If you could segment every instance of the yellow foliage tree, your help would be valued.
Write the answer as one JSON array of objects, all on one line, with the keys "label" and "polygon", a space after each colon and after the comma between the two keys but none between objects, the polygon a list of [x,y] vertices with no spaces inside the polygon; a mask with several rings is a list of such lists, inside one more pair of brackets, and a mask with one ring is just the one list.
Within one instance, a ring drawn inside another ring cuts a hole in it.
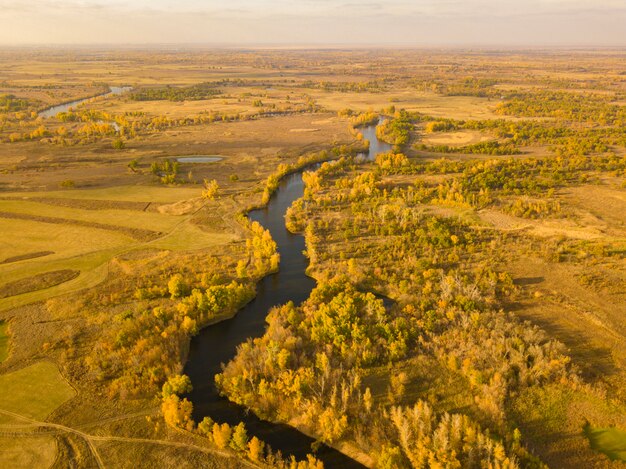
[{"label": "yellow foliage tree", "polygon": [[218,447],[223,449],[227,447],[231,438],[232,433],[232,429],[228,423],[224,423],[221,425],[215,423],[212,430],[213,440]]},{"label": "yellow foliage tree", "polygon": [[219,185],[215,179],[211,180],[204,179],[204,189],[202,192],[202,197],[206,199],[213,199],[217,198],[219,190]]},{"label": "yellow foliage tree", "polygon": [[252,438],[248,443],[248,457],[253,461],[257,461],[257,462],[261,460],[263,455],[264,443],[256,437],[252,437]]},{"label": "yellow foliage tree", "polygon": [[185,398],[181,400],[177,395],[173,394],[163,399],[161,410],[166,423],[171,426],[185,429],[190,431],[193,430],[194,423],[191,417],[193,408],[192,403]]}]

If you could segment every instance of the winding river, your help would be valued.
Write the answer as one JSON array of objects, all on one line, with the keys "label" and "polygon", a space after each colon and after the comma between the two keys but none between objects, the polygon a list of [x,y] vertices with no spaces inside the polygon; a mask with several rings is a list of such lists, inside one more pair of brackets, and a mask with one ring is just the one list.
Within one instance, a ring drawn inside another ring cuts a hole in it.
[{"label": "winding river", "polygon": [[[288,207],[303,194],[302,171],[284,178],[266,208],[248,212],[250,220],[257,221],[269,230],[277,245],[280,256],[280,268],[278,272],[265,277],[257,283],[257,296],[232,318],[202,329],[198,335],[192,339],[188,360],[184,372],[192,380],[193,390],[187,397],[193,402],[195,420],[200,421],[207,415],[217,422],[227,422],[232,425],[244,422],[250,436],[256,436],[270,445],[274,451],[280,450],[284,456],[294,455],[299,459],[304,459],[307,453],[312,453],[311,444],[316,441],[288,425],[271,423],[258,418],[251,412],[219,395],[213,377],[221,371],[221,364],[229,362],[235,355],[237,346],[248,339],[263,336],[266,327],[265,318],[271,307],[291,301],[298,305],[307,299],[316,282],[305,274],[308,262],[303,253],[306,244],[302,235],[289,233],[285,227],[284,215]],[[330,447],[322,444],[315,455],[329,468],[363,468],[361,464]],[[370,141],[369,153],[362,155],[372,161],[378,153],[390,151],[391,146],[377,140],[374,125],[360,129],[366,139]]]},{"label": "winding river", "polygon": [[53,106],[42,111],[38,115],[45,118],[54,117],[58,114],[62,112],[67,112],[71,109],[85,102],[97,97],[103,96],[118,95],[128,91],[132,89],[132,87],[116,87],[110,86],[108,92],[87,98],[77,100]]}]

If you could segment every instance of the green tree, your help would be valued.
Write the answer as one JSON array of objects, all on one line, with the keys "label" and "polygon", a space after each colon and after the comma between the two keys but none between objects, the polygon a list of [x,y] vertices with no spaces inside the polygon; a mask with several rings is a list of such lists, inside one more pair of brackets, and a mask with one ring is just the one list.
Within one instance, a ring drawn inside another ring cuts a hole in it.
[{"label": "green tree", "polygon": [[245,426],[243,422],[240,422],[234,429],[230,443],[230,445],[234,450],[243,452],[247,450],[248,444],[248,437],[247,432]]},{"label": "green tree", "polygon": [[184,375],[173,375],[168,378],[167,382],[163,384],[162,391],[162,395],[164,399],[172,395],[180,395],[186,393],[191,392],[192,388],[191,380],[188,376],[183,374]]},{"label": "green tree", "polygon": [[174,274],[170,279],[168,283],[168,290],[170,294],[172,299],[177,298],[184,296],[187,290],[187,286],[184,282],[183,278],[181,274]]},{"label": "green tree", "polygon": [[212,430],[213,426],[215,423],[209,416],[205,416],[202,421],[198,424],[198,431],[203,435],[208,437],[210,436],[212,440]]}]

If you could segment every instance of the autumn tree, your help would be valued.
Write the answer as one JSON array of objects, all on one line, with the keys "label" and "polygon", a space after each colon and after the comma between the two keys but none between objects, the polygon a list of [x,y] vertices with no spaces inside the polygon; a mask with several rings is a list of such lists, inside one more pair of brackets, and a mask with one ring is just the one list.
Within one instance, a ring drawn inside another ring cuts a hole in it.
[{"label": "autumn tree", "polygon": [[164,419],[168,425],[188,430],[192,430],[194,426],[194,422],[192,418],[193,405],[189,400],[185,398],[181,400],[178,395],[172,394],[163,399],[161,408]]},{"label": "autumn tree", "polygon": [[174,274],[170,279],[168,283],[168,290],[170,294],[172,299],[176,298],[183,297],[188,288],[183,279],[183,276],[180,274]]},{"label": "autumn tree", "polygon": [[248,446],[248,437],[247,432],[243,421],[234,428],[232,436],[230,443],[230,447],[237,451],[243,452],[247,450]]},{"label": "autumn tree", "polygon": [[173,375],[168,378],[167,383],[164,383],[162,390],[162,397],[166,398],[174,394],[179,395],[191,392],[192,390],[192,386],[190,378],[186,375]]},{"label": "autumn tree", "polygon": [[264,443],[255,436],[248,442],[248,457],[253,461],[258,462],[262,460],[264,447]]},{"label": "autumn tree", "polygon": [[214,179],[210,180],[204,179],[204,189],[201,194],[203,198],[211,200],[218,197],[219,187],[218,182]]},{"label": "autumn tree", "polygon": [[221,425],[214,423],[212,431],[213,441],[218,447],[223,449],[227,447],[230,441],[232,433],[232,429],[228,423],[224,423]]}]

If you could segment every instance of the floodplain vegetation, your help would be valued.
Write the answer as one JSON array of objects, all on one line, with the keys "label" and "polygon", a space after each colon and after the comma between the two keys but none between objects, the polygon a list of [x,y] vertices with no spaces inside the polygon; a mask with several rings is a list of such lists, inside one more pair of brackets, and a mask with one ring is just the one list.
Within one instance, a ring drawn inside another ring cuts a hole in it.
[{"label": "floodplain vegetation", "polygon": [[[244,216],[247,210],[267,204],[283,176],[303,168],[304,195],[287,210],[286,228],[305,237],[308,272],[318,283],[304,303],[278,305],[268,312],[265,335],[243,342],[215,380],[223,395],[267,420],[288,423],[370,468],[441,467],[619,467],[626,459],[626,80],[620,51],[305,51],[47,51],[10,49],[0,52],[0,87],[0,230],[0,465],[4,467],[323,467],[314,452],[301,462],[279,453],[240,425],[192,418],[193,405],[185,396],[193,385],[183,373],[191,338],[203,328],[229,317],[254,298],[256,281],[280,268],[280,254],[268,230]],[[369,146],[360,129],[371,125],[392,149],[367,162],[356,154]],[[91,98],[50,118],[39,115],[46,107]],[[106,94],[110,86],[133,87],[123,94]],[[200,157],[198,164],[180,157]]]}]

